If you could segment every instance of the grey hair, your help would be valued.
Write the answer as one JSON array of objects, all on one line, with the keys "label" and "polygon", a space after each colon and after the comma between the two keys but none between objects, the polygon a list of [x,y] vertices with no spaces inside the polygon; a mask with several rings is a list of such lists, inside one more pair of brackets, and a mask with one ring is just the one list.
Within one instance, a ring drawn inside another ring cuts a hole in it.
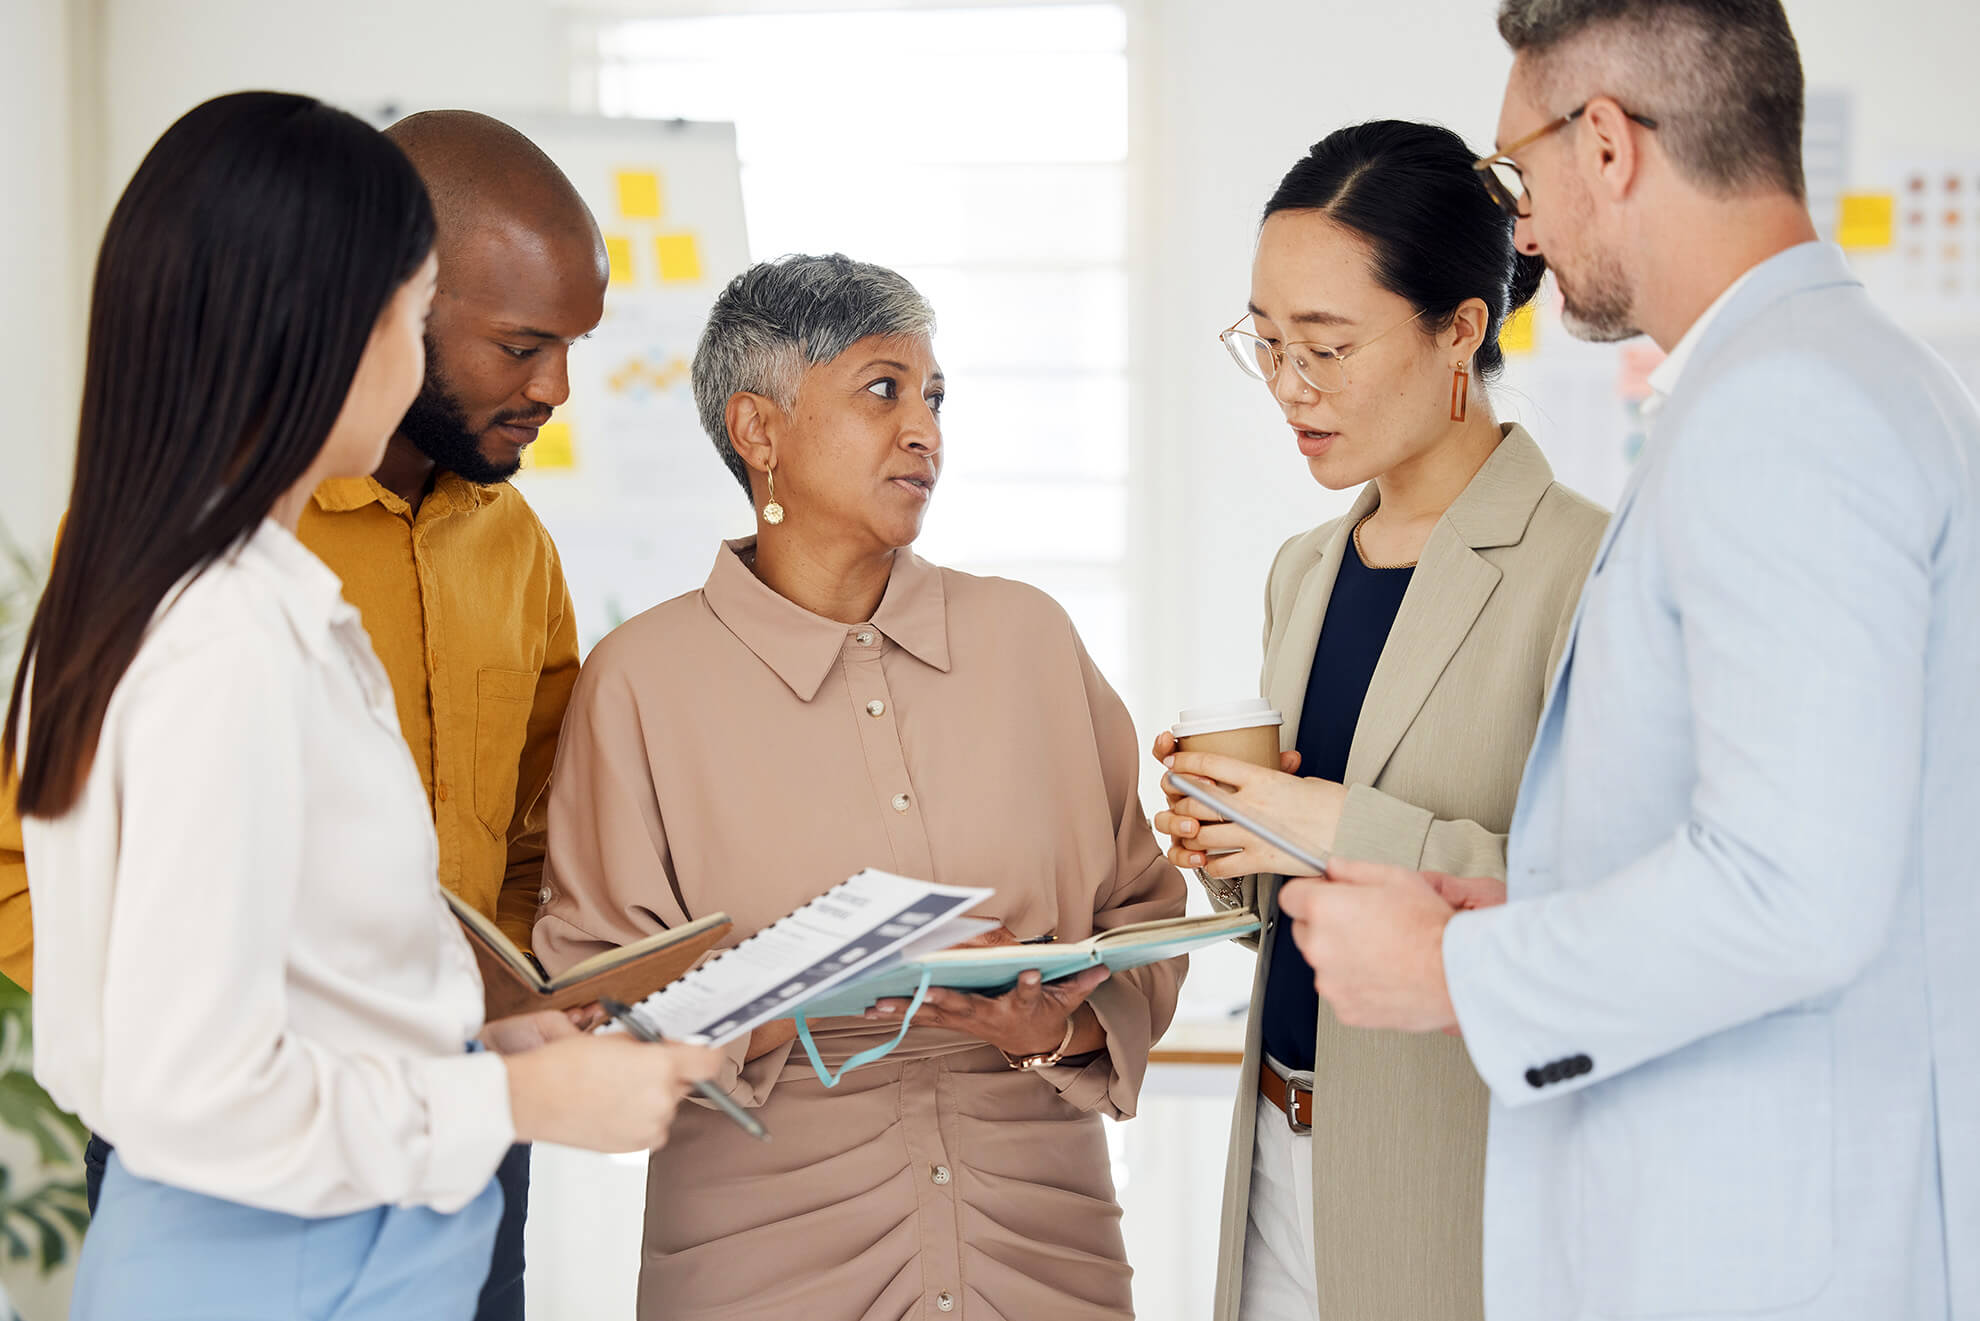
[{"label": "grey hair", "polygon": [[1780,0],[1502,0],[1497,26],[1507,44],[1534,68],[1540,88],[1567,97],[1613,96],[1628,112],[1656,119],[1659,139],[1675,167],[1696,185],[1722,196],[1753,190],[1779,190],[1801,200],[1806,194],[1802,158],[1804,79],[1797,46]]},{"label": "grey hair", "polygon": [[837,255],[795,255],[757,264],[734,279],[716,299],[692,363],[692,386],[701,423],[728,469],[748,493],[749,472],[728,431],[726,412],[729,400],[739,391],[765,395],[787,409],[793,406],[805,367],[832,361],[859,340],[872,336],[932,335],[935,322],[932,307],[907,279],[891,269]]}]

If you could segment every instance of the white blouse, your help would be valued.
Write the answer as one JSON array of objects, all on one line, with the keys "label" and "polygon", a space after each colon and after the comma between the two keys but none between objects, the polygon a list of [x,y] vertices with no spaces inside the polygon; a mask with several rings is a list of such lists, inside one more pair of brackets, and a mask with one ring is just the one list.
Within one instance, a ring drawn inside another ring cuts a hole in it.
[{"label": "white blouse", "polygon": [[471,953],[437,886],[437,842],[417,772],[399,731],[391,686],[336,575],[272,521],[166,601],[113,695],[82,796],[64,817],[24,822],[36,951],[34,1072],[52,1096],[115,1146],[131,1173],[202,1193],[294,1215],[333,1215],[390,1203],[457,1210],[483,1191],[514,1135],[501,1058],[464,1049],[482,1027],[482,987]]}]

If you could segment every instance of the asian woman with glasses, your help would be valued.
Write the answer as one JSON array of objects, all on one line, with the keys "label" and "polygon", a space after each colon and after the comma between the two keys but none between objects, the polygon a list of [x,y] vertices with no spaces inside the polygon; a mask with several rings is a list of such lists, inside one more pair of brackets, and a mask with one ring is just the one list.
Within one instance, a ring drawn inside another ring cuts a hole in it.
[{"label": "asian woman with glasses", "polygon": [[[1513,229],[1462,140],[1444,128],[1388,120],[1335,131],[1290,170],[1264,210],[1246,315],[1221,336],[1238,367],[1270,389],[1314,481],[1331,490],[1362,488],[1348,513],[1287,541],[1268,574],[1262,693],[1285,715],[1282,772],[1177,749],[1167,733],[1156,740],[1156,758],[1228,786],[1235,804],[1278,825],[1310,851],[1467,875],[1505,875],[1505,841],[1521,771],[1584,578],[1606,523],[1604,511],[1560,485],[1525,429],[1498,421],[1485,386],[1502,372],[1501,327],[1535,296],[1544,267],[1514,250]],[[1480,1318],[1480,1223],[1487,1097],[1458,1040],[1346,1030],[1318,1003],[1312,969],[1269,922],[1260,947],[1227,1180],[1216,1314],[1221,1320]],[[1171,861],[1196,868],[1215,902],[1273,913],[1278,882],[1299,865],[1198,805],[1173,799],[1154,824],[1172,838]]]}]

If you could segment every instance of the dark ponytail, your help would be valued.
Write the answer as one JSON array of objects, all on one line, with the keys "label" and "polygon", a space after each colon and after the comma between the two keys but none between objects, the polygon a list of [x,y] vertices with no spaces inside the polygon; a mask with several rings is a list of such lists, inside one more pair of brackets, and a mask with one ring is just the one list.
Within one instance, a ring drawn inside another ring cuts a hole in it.
[{"label": "dark ponytail", "polygon": [[1482,380],[1495,378],[1505,365],[1498,334],[1508,316],[1534,299],[1546,269],[1543,259],[1515,251],[1512,220],[1493,201],[1472,166],[1475,156],[1457,134],[1436,125],[1386,119],[1339,129],[1318,143],[1287,173],[1264,210],[1264,219],[1286,210],[1317,210],[1364,238],[1373,250],[1376,281],[1423,312],[1422,328],[1433,335],[1449,327],[1459,306],[1470,298],[1482,299],[1490,310],[1490,321],[1473,366]]}]

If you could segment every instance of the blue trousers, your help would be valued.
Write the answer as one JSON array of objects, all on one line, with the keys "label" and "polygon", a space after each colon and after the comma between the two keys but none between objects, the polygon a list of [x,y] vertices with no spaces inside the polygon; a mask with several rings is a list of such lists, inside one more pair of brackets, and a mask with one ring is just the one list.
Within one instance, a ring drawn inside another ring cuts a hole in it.
[{"label": "blue trousers", "polygon": [[471,1316],[487,1272],[503,1196],[495,1180],[462,1211],[448,1216],[425,1208],[382,1207],[340,1216],[307,1218],[265,1211],[131,1175],[113,1152],[105,1167],[98,1209],[84,1243],[70,1315],[73,1321],[262,1321],[277,1317],[313,1321],[464,1321]]},{"label": "blue trousers", "polygon": [[[479,1296],[473,1321],[524,1321],[524,1233],[527,1211],[530,1161],[528,1145],[514,1145],[499,1167],[496,1176],[502,1195],[502,1209],[489,1270]],[[95,1216],[113,1147],[92,1133],[84,1154],[88,1207]]]}]

